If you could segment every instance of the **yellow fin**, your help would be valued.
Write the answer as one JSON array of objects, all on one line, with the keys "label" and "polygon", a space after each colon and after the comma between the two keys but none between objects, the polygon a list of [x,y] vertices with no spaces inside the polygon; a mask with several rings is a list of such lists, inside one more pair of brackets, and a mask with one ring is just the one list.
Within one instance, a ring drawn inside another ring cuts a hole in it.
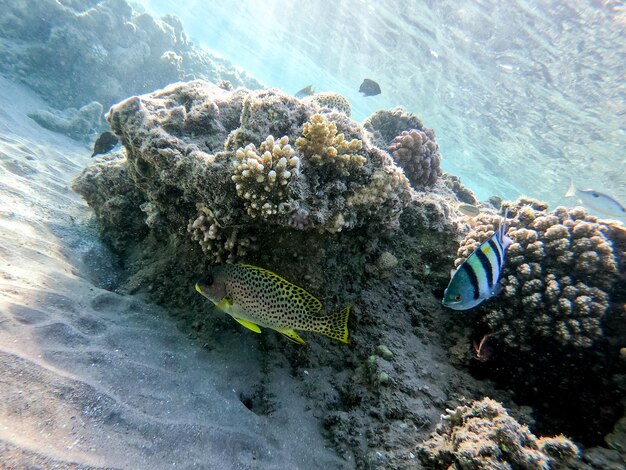
[{"label": "yellow fin", "polygon": [[229,297],[225,297],[215,304],[217,308],[223,310],[223,311],[228,313],[230,308],[233,304],[232,300]]},{"label": "yellow fin", "polygon": [[326,316],[319,319],[319,323],[315,328],[311,330],[325,335],[333,339],[346,343],[350,343],[347,323],[351,307],[349,306],[343,309],[333,312]]},{"label": "yellow fin", "polygon": [[306,344],[304,340],[293,330],[276,330],[280,333],[286,337],[291,341],[302,345]]},{"label": "yellow fin", "polygon": [[257,333],[261,333],[261,330],[259,326],[251,322],[235,317],[233,317],[236,321],[245,327]]}]

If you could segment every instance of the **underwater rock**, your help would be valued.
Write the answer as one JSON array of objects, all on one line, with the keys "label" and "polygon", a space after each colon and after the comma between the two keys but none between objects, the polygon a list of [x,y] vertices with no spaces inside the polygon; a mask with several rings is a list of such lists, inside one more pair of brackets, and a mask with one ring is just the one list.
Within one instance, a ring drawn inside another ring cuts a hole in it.
[{"label": "underwater rock", "polygon": [[375,144],[381,148],[388,148],[391,144],[394,138],[403,132],[411,129],[424,130],[424,125],[417,115],[405,111],[400,107],[381,110],[375,112],[365,121],[363,125],[365,129],[372,133]]},{"label": "underwater rock", "polygon": [[[447,173],[443,173],[442,178],[444,182],[452,191],[456,196],[460,202],[472,205],[477,205],[479,202],[472,190],[465,186],[461,183],[461,179],[457,176]],[[500,208],[499,203],[498,205],[493,207]]]},{"label": "underwater rock", "polygon": [[441,158],[433,129],[428,129],[420,130],[416,129],[412,129],[404,132],[394,138],[388,150],[392,155],[397,164],[403,169],[412,185],[416,189],[421,189],[433,186],[441,175],[442,173],[440,166]]},{"label": "underwater rock", "polygon": [[187,38],[180,21],[175,15],[166,15],[160,19],[134,11],[126,0],[87,2],[61,2],[53,0],[43,0],[26,4],[20,2],[5,2],[0,26],[0,35],[4,52],[0,59],[0,71],[28,85],[53,106],[62,109],[69,106],[78,107],[96,99],[106,108],[129,95],[144,93],[177,81],[200,78],[216,82],[227,79],[236,86],[246,86],[253,89],[261,88],[261,84],[243,71],[238,70],[229,62],[193,45]]},{"label": "underwater rock", "polygon": [[460,406],[442,415],[440,423],[430,438],[417,446],[417,452],[423,464],[428,468],[457,468],[486,469],[503,468],[551,468],[556,465],[567,465],[579,459],[580,451],[574,443],[563,436],[536,438],[525,425],[520,425],[501,404],[488,397],[467,406]]},{"label": "underwater rock", "polygon": [[98,132],[102,124],[103,107],[98,101],[93,101],[79,109],[72,108],[68,108],[63,111],[49,110],[38,110],[29,114],[30,119],[31,118],[44,128],[64,134],[76,140],[85,141],[91,139],[92,135]]},{"label": "underwater rock", "polygon": [[322,108],[329,108],[343,113],[350,118],[352,109],[350,104],[347,99],[338,93],[332,92],[322,92],[314,94],[309,97],[303,98],[303,101],[317,103]]}]

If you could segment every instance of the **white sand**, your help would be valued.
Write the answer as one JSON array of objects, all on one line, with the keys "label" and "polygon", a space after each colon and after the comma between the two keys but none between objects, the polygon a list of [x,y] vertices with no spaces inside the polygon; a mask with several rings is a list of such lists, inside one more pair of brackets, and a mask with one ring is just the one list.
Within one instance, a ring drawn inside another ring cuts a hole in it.
[{"label": "white sand", "polygon": [[[63,136],[44,130],[26,116],[26,112],[46,106],[31,92],[0,77],[0,460],[2,468],[96,466],[127,468],[333,468],[352,465],[339,461],[324,445],[317,422],[294,390],[296,381],[284,370],[275,370],[265,379],[262,373],[262,352],[236,327],[208,352],[182,334],[162,309],[131,296],[122,296],[95,286],[109,286],[114,275],[109,254],[89,227],[90,209],[69,187],[72,180],[89,161],[90,150]],[[275,412],[269,416],[257,415],[240,403],[240,393],[251,394],[262,380],[271,381],[279,396]]]}]

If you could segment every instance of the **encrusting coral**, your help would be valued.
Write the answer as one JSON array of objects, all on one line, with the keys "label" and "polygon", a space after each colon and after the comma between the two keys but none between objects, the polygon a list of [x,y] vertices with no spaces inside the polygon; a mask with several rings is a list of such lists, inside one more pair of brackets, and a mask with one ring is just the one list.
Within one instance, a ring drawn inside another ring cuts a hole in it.
[{"label": "encrusting coral", "polygon": [[441,159],[438,146],[435,140],[434,132],[430,129],[419,130],[417,129],[413,129],[403,132],[394,138],[388,150],[392,155],[397,164],[404,170],[409,180],[414,188],[420,189],[432,186],[435,184],[442,173],[440,166]]},{"label": "encrusting coral", "polygon": [[[602,334],[600,319],[609,307],[609,291],[617,277],[617,263],[606,225],[580,207],[569,209],[561,207],[549,212],[545,205],[532,200],[521,199],[512,204],[502,204],[509,208],[508,234],[513,241],[507,252],[505,264],[501,278],[503,293],[485,304],[484,320],[492,331],[510,347],[529,350],[533,338],[541,338],[545,341],[555,340],[562,344],[577,347],[590,347]],[[455,268],[493,233],[501,221],[500,217],[482,213],[477,219],[476,225],[461,243]]]},{"label": "encrusting coral", "polygon": [[382,148],[387,148],[392,143],[393,139],[404,131],[412,129],[424,130],[423,123],[417,115],[405,111],[400,107],[381,110],[374,112],[364,123],[364,128],[372,134],[377,145]]},{"label": "encrusting coral", "polygon": [[341,112],[350,118],[352,110],[351,106],[347,99],[341,95],[335,92],[320,92],[303,99],[304,102],[312,102],[317,103],[320,107],[333,109]]},{"label": "encrusting coral", "polygon": [[468,469],[481,469],[485,470],[521,468],[534,469],[552,468],[556,465],[565,465],[580,458],[580,451],[573,442],[563,436],[537,438],[525,425],[521,425],[507,413],[506,409],[499,403],[489,398],[485,398],[468,406],[460,406],[442,416],[441,421],[429,439],[418,445],[417,450],[423,464],[428,468]]},{"label": "encrusting coral", "polygon": [[231,180],[236,184],[237,195],[244,200],[247,213],[252,217],[262,216],[267,217],[278,213],[279,205],[286,200],[290,180],[298,176],[300,159],[294,155],[295,152],[289,144],[289,139],[286,135],[276,142],[273,136],[269,136],[257,149],[253,143],[237,150],[234,173]]},{"label": "encrusting coral", "polygon": [[366,161],[365,157],[357,153],[362,149],[362,141],[358,139],[346,140],[343,133],[337,134],[337,125],[320,114],[314,114],[304,126],[301,137],[296,140],[296,146],[311,163],[320,166],[327,166],[335,169],[343,176],[349,176],[351,169],[363,166]]}]

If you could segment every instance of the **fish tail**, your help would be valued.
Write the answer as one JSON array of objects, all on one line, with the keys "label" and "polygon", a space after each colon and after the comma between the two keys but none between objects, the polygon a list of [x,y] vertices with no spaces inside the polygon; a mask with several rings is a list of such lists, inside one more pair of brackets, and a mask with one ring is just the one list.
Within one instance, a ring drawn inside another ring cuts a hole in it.
[{"label": "fish tail", "polygon": [[575,188],[573,180],[570,180],[570,185],[565,195],[566,199],[567,198],[575,196]]},{"label": "fish tail", "polygon": [[324,317],[319,318],[317,323],[312,330],[313,331],[323,334],[333,339],[346,343],[350,342],[349,337],[348,326],[347,326],[349,314],[351,310],[350,306],[340,310],[335,311]]}]

